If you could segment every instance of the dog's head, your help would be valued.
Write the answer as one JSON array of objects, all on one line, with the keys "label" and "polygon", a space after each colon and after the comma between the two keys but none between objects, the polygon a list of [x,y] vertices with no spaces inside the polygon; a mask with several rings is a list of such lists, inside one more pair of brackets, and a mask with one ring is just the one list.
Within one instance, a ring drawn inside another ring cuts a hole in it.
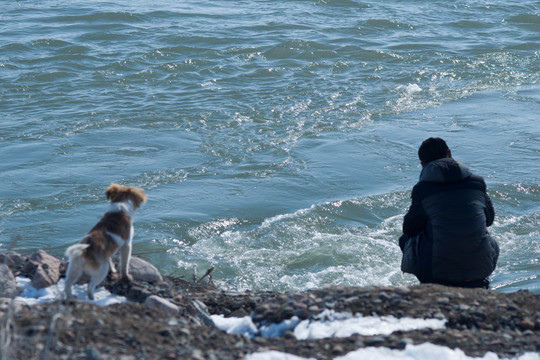
[{"label": "dog's head", "polygon": [[121,202],[129,200],[133,203],[134,210],[139,208],[141,204],[145,202],[147,198],[147,196],[141,188],[121,185],[112,183],[107,189],[105,193],[107,198],[112,203],[117,202]]}]

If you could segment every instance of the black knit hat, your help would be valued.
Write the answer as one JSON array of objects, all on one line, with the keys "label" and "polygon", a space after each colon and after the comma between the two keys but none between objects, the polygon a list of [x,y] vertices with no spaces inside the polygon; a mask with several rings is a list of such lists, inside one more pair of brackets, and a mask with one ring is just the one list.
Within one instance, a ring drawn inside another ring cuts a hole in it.
[{"label": "black knit hat", "polygon": [[432,161],[440,159],[446,157],[449,149],[446,143],[443,139],[439,138],[435,138],[431,137],[423,141],[418,151],[419,158],[422,163],[427,164]]}]

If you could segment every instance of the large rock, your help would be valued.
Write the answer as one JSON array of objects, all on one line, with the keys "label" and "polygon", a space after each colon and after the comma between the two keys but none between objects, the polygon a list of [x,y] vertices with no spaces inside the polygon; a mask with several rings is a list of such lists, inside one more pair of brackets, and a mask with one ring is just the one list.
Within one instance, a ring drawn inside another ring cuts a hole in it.
[{"label": "large rock", "polygon": [[0,254],[0,263],[7,265],[10,269],[12,273],[16,276],[20,273],[26,262],[28,258],[27,257],[16,252],[10,250]]},{"label": "large rock", "polygon": [[[135,256],[132,256],[130,261],[129,268],[129,273],[135,281],[143,281],[153,283],[159,283],[163,281],[162,276],[156,267],[144,260]],[[117,271],[120,271],[119,264],[119,258],[116,254],[113,259]]]},{"label": "large rock", "polygon": [[32,254],[26,263],[22,270],[22,274],[30,278],[33,287],[40,289],[56,284],[60,277],[60,272],[61,260],[47,253],[43,250],[39,250]]},{"label": "large rock", "polygon": [[17,287],[17,284],[14,276],[8,266],[4,264],[0,264],[0,298],[8,298],[12,299],[18,295],[20,291]]}]

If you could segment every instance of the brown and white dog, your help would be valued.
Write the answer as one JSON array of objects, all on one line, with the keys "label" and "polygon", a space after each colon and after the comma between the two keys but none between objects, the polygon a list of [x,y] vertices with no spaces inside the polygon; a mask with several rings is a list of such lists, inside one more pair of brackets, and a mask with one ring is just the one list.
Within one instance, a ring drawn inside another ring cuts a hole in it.
[{"label": "brown and white dog", "polygon": [[128,271],[131,254],[132,242],[134,230],[132,220],[135,211],[145,202],[147,197],[143,190],[139,188],[115,184],[111,184],[105,192],[107,199],[111,201],[110,207],[101,219],[79,243],[69,247],[65,253],[69,260],[68,268],[66,273],[65,292],[67,298],[71,298],[71,288],[85,272],[91,277],[87,288],[88,299],[94,299],[94,288],[101,283],[107,275],[111,266],[112,272],[116,271],[111,259],[116,251],[120,249],[120,269],[122,278],[131,279]]}]

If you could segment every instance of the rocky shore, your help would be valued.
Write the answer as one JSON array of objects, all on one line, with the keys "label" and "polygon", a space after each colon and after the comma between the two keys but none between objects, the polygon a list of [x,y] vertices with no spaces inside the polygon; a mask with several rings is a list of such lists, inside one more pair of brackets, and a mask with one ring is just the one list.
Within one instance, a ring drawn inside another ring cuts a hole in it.
[{"label": "rocky shore", "polygon": [[[107,278],[105,287],[113,293],[127,297],[131,301],[103,307],[82,301],[60,300],[45,304],[29,306],[12,300],[18,292],[10,286],[13,276],[28,276],[41,285],[56,281],[61,277],[65,264],[43,252],[27,257],[16,253],[0,254],[0,273],[3,279],[0,288],[0,316],[1,320],[0,347],[1,359],[123,359],[239,359],[256,352],[275,350],[307,358],[332,359],[363,347],[384,347],[402,349],[409,344],[431,343],[460,349],[470,356],[481,357],[488,352],[494,352],[501,358],[509,358],[527,352],[540,352],[540,295],[524,291],[508,294],[478,289],[453,288],[435,285],[422,285],[406,287],[366,287],[358,288],[334,286],[310,291],[280,293],[269,291],[225,292],[203,280],[195,282],[161,275],[150,265],[139,259],[138,264],[143,270],[134,268],[135,280],[129,283],[116,281],[112,275]],[[446,319],[446,328],[394,332],[390,335],[360,336],[314,340],[299,340],[290,332],[279,338],[247,337],[225,333],[214,326],[210,315],[219,314],[238,317],[250,316],[255,324],[278,323],[296,316],[300,319],[310,319],[327,309],[365,315]],[[54,263],[39,262],[46,258]]]}]

